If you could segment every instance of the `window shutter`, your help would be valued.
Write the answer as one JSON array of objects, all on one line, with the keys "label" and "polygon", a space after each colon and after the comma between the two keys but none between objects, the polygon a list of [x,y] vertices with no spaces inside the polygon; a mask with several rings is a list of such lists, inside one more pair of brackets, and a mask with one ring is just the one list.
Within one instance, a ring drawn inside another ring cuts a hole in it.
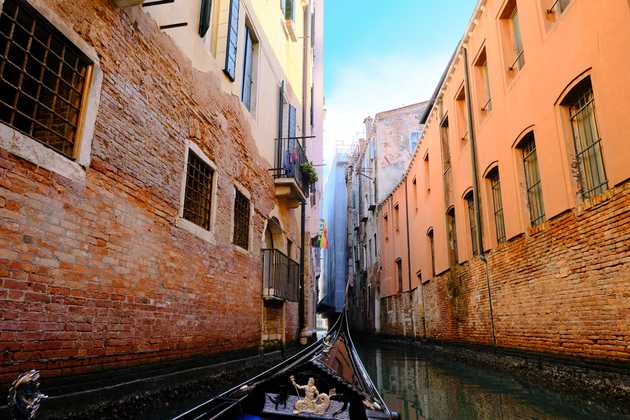
[{"label": "window shutter", "polygon": [[199,33],[200,37],[204,37],[206,34],[210,26],[211,13],[212,7],[212,0],[201,0],[200,22],[199,25]]},{"label": "window shutter", "polygon": [[237,53],[238,31],[239,9],[239,0],[231,0],[230,5],[230,10],[228,26],[226,56],[224,72],[230,79],[231,81],[235,80],[236,63]]}]

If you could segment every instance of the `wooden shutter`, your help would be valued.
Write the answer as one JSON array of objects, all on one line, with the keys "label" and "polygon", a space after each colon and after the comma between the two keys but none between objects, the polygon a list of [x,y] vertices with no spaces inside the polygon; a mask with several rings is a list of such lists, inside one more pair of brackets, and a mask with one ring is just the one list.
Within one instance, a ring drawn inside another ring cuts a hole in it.
[{"label": "wooden shutter", "polygon": [[253,82],[252,75],[252,71],[253,45],[253,41],[250,30],[246,26],[245,37],[246,35],[245,44],[245,49],[243,69],[243,78],[241,98],[244,105],[251,111],[252,87]]},{"label": "wooden shutter", "polygon": [[238,31],[239,9],[239,0],[231,0],[230,5],[230,10],[228,26],[226,56],[224,72],[232,82],[235,80],[236,63],[237,53]]},{"label": "wooden shutter", "polygon": [[211,13],[212,7],[212,0],[201,0],[200,22],[199,25],[199,33],[200,37],[204,37],[206,34],[210,26]]}]

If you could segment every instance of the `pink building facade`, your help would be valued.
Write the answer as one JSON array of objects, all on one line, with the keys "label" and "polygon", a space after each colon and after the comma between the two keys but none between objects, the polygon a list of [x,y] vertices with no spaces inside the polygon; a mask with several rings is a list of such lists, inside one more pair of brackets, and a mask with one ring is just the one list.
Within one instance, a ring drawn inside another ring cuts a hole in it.
[{"label": "pink building facade", "polygon": [[412,160],[400,185],[379,206],[379,228],[381,312],[384,333],[423,336],[446,340],[491,343],[530,350],[616,359],[630,359],[630,231],[628,221],[630,162],[630,123],[625,116],[630,109],[630,97],[627,47],[630,43],[630,4],[624,0],[597,2],[574,0],[480,0],[440,87]]}]

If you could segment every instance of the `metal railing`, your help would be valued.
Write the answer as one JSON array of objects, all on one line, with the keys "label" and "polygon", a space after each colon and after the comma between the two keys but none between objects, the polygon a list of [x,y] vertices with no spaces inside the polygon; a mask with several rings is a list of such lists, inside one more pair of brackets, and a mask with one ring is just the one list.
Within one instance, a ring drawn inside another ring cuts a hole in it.
[{"label": "metal railing", "polygon": [[276,164],[272,171],[274,178],[294,178],[297,184],[306,197],[309,195],[308,181],[302,169],[302,165],[308,162],[306,154],[297,137],[290,137],[286,138],[277,139],[276,144]]},{"label": "metal railing", "polygon": [[291,301],[298,301],[299,293],[299,264],[280,251],[275,249],[262,249],[263,275],[263,296],[273,298],[283,299]]}]

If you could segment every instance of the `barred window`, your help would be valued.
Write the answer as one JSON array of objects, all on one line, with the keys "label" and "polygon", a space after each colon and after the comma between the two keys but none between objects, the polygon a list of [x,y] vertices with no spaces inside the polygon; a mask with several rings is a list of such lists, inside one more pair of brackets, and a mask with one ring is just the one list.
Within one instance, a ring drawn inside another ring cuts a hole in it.
[{"label": "barred window", "polygon": [[465,197],[467,207],[469,223],[470,230],[472,251],[473,255],[477,255],[479,252],[479,248],[477,230],[477,226],[475,212],[475,206],[473,193],[471,190]]},{"label": "barred window", "polygon": [[579,176],[580,192],[585,199],[603,193],[608,187],[601,149],[601,140],[599,136],[595,114],[595,107],[590,77],[587,77],[574,88],[567,96],[563,102],[564,107],[568,105]]},{"label": "barred window", "polygon": [[447,234],[449,257],[449,262],[450,266],[455,266],[458,262],[458,255],[457,234],[455,214],[455,210],[452,206],[447,212],[446,216],[447,226]]},{"label": "barred window", "polygon": [[183,217],[193,223],[207,230],[210,230],[211,220],[212,189],[214,172],[210,166],[191,150],[188,150],[188,157],[184,204]]},{"label": "barred window", "polygon": [[93,64],[90,59],[75,46],[40,14],[24,0],[5,0],[0,15],[0,122],[31,137],[46,146],[69,158],[74,158],[81,130],[82,106],[86,100]]},{"label": "barred window", "polygon": [[527,194],[529,212],[530,216],[530,225],[535,226],[541,224],[545,219],[541,182],[538,165],[535,140],[533,132],[529,132],[525,137],[521,143],[520,147],[522,155]]},{"label": "barred window", "polygon": [[493,209],[495,225],[495,231],[498,244],[499,243],[505,242],[506,238],[503,209],[502,204],[502,198],[500,180],[498,168],[494,168],[488,175],[488,180],[490,184],[492,195]]},{"label": "barred window", "polygon": [[247,197],[237,189],[236,190],[234,209],[234,226],[233,243],[238,246],[244,249],[249,249],[249,230],[250,208],[250,203]]}]

